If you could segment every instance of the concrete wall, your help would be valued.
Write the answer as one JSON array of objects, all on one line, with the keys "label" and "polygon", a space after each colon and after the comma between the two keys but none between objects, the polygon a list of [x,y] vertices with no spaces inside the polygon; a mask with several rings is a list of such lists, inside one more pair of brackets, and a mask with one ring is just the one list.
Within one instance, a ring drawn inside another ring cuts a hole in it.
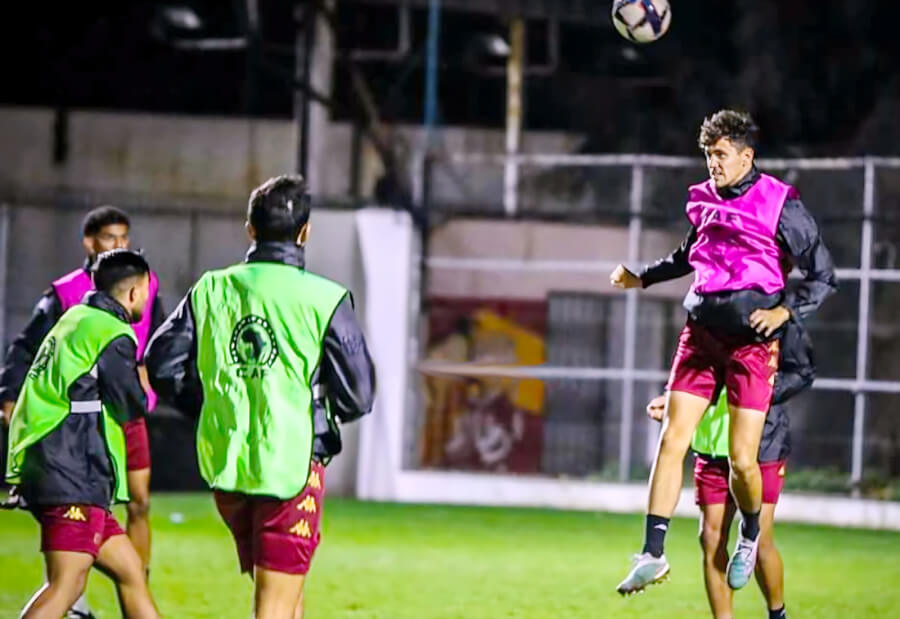
[{"label": "concrete wall", "polygon": [[[145,196],[205,198],[227,210],[244,201],[252,188],[271,176],[293,170],[296,162],[296,131],[293,121],[277,120],[84,111],[71,111],[68,116],[68,153],[64,164],[53,164],[53,140],[54,112],[42,108],[0,107],[0,188],[63,188],[97,192],[111,191]],[[321,140],[316,140],[318,157],[311,162],[310,183],[316,195],[334,197],[350,194],[352,128],[346,124],[329,123]],[[492,202],[498,201],[497,180],[503,177],[501,168],[456,169],[444,162],[435,176],[435,199],[455,201],[462,198]],[[448,128],[440,131],[441,152],[504,152],[503,131],[465,128]],[[570,152],[580,141],[579,135],[556,132],[533,132],[523,135],[524,152]],[[361,193],[369,196],[383,169],[375,150],[364,140],[360,163]],[[393,129],[396,148],[410,154],[419,148],[424,137],[420,127],[402,125]]]},{"label": "concrete wall", "polygon": [[[431,257],[495,259],[510,261],[569,261],[581,263],[618,263],[627,253],[628,233],[624,228],[595,225],[577,225],[541,222],[456,219],[432,232],[429,249]],[[608,269],[531,271],[490,269],[484,270],[461,268],[432,268],[429,278],[429,291],[432,295],[450,297],[546,299],[549,292],[574,291],[622,295],[609,286]],[[642,254],[649,256],[665,256],[681,241],[680,230],[671,232],[647,230],[642,237]],[[647,297],[676,299],[685,295],[690,279],[685,278],[647,289],[643,294]]]}]

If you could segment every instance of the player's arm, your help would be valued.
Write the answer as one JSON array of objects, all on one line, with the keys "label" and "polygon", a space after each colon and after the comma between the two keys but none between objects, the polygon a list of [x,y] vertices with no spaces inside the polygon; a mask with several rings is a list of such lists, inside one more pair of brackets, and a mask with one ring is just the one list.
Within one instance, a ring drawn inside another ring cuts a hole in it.
[{"label": "player's arm", "polygon": [[102,352],[97,362],[97,380],[101,400],[118,423],[123,424],[146,415],[146,397],[138,376],[136,357],[137,347],[132,338],[123,335],[113,340]]},{"label": "player's arm", "polygon": [[641,282],[641,286],[645,288],[658,283],[680,278],[693,272],[693,268],[688,261],[690,251],[697,239],[696,229],[692,225],[681,244],[671,253],[667,256],[642,269],[638,276]]},{"label": "player's arm", "polygon": [[160,398],[186,415],[195,418],[199,416],[202,405],[202,387],[196,367],[196,327],[190,299],[190,290],[176,308],[155,332],[148,345],[144,359],[148,372],[150,383]]},{"label": "player's arm", "polygon": [[772,404],[781,404],[808,388],[813,384],[816,375],[812,345],[808,334],[799,322],[789,322],[781,340],[781,360],[774,387]]},{"label": "player's arm", "polygon": [[635,274],[622,265],[618,266],[610,276],[610,281],[613,286],[619,288],[645,288],[658,283],[680,278],[694,271],[688,260],[689,253],[696,240],[696,230],[692,225],[682,243],[669,255],[643,268],[639,274]]},{"label": "player's arm", "polygon": [[799,198],[786,200],[778,225],[778,237],[783,247],[793,259],[796,266],[804,275],[804,279],[786,290],[784,306],[790,311],[792,318],[804,319],[819,307],[825,299],[837,290],[837,280],[835,274],[833,259],[822,238],[817,222]]},{"label": "player's arm", "polygon": [[161,297],[157,294],[153,304],[150,329],[151,337],[157,330],[165,321],[167,316],[166,315]]},{"label": "player's arm", "polygon": [[0,404],[7,419],[18,396],[28,370],[40,345],[44,338],[62,314],[61,304],[52,289],[45,292],[37,303],[27,324],[23,330],[13,341],[8,348],[3,367],[0,371]]},{"label": "player's arm", "polygon": [[371,412],[373,406],[375,393],[375,369],[353,307],[352,300],[349,294],[339,304],[332,317],[325,335],[322,364],[322,380],[331,403],[333,413],[343,422],[350,422]]}]

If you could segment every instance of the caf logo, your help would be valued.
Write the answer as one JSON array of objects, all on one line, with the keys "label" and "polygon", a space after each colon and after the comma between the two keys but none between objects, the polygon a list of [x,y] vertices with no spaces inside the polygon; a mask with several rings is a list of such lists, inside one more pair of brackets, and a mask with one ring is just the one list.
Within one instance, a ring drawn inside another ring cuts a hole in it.
[{"label": "caf logo", "polygon": [[55,337],[49,337],[44,342],[40,348],[28,372],[28,376],[33,379],[37,379],[47,368],[54,354],[56,346],[56,342]]},{"label": "caf logo", "polygon": [[272,366],[278,357],[278,351],[274,331],[264,318],[254,315],[250,315],[243,318],[236,326],[231,337],[230,354],[233,363],[238,366],[238,375],[243,378],[256,378],[264,376],[268,368]]}]

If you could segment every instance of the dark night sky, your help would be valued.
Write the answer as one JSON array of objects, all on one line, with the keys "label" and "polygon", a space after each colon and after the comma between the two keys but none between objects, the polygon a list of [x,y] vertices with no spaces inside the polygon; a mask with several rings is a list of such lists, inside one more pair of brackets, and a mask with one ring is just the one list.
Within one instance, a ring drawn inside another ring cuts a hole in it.
[{"label": "dark night sky", "polygon": [[[559,66],[553,75],[526,79],[526,127],[536,129],[563,129],[588,133],[590,151],[643,150],[674,152],[692,151],[695,126],[703,115],[722,105],[739,105],[757,114],[772,152],[819,152],[842,148],[893,149],[896,137],[879,134],[879,145],[859,137],[877,109],[889,110],[898,96],[897,62],[900,58],[900,39],[896,32],[900,8],[879,2],[810,3],[802,0],[711,2],[707,0],[672,0],[674,20],[670,33],[657,44],[633,48],[608,26],[565,24],[562,28]],[[4,11],[0,39],[8,73],[0,86],[1,103],[205,114],[289,117],[293,98],[283,75],[292,72],[293,25],[290,1],[259,0],[265,49],[262,63],[249,63],[245,52],[196,53],[172,50],[150,34],[158,2],[134,0],[75,3],[18,3]],[[504,33],[503,21],[497,16],[444,11],[440,87],[440,113],[442,123],[500,127],[503,123],[505,79],[474,74],[469,51],[474,33]],[[401,62],[362,64],[386,120],[421,123],[424,84],[423,51],[426,32],[424,10],[413,11],[412,53]],[[397,34],[393,9],[339,1],[339,46],[391,47]],[[239,2],[191,1],[205,21],[205,33],[230,37],[240,33]],[[335,77],[336,118],[348,118],[355,110],[344,61],[337,62]],[[535,63],[544,61],[546,22],[529,21],[529,54]]]}]

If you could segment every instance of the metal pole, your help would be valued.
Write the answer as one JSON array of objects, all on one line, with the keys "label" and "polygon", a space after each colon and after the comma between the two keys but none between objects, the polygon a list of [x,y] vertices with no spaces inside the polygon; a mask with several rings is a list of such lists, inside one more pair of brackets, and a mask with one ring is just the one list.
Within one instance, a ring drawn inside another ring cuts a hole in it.
[{"label": "metal pole", "polygon": [[432,133],[437,120],[438,68],[440,21],[440,0],[429,0],[428,25],[426,48],[426,72],[424,121],[425,129],[425,154],[431,151]]},{"label": "metal pole", "polygon": [[[620,428],[619,461],[619,479],[624,482],[630,478],[634,400],[634,379],[633,372],[635,368],[636,338],[638,315],[638,290],[627,290],[626,297],[624,335],[624,376],[622,386],[622,404]],[[628,262],[630,266],[638,262],[640,255],[640,240],[642,224],[640,215],[642,208],[644,176],[643,166],[636,165],[632,169],[630,200],[630,215],[628,233]]]},{"label": "metal pole", "polygon": [[[875,170],[873,161],[867,158],[864,169],[864,178],[863,219],[861,238],[859,307],[856,370],[856,379],[859,383],[865,380],[867,372],[871,294],[871,259],[873,240],[873,220],[875,201]],[[851,465],[851,482],[852,494],[856,497],[860,496],[859,483],[862,477],[866,405],[866,394],[858,390],[854,397],[854,414]]]},{"label": "metal pole", "polygon": [[[327,180],[329,171],[324,163],[328,146],[327,140],[330,118],[329,108],[321,102],[307,97],[308,103],[306,133],[306,168],[304,174],[309,192],[315,195],[322,195],[328,192]],[[309,84],[313,90],[330,98],[333,91],[334,37],[333,32],[325,16],[314,12],[311,27],[307,30],[311,33],[310,50],[310,57],[307,62],[309,67],[308,72]],[[334,11],[335,0],[324,0],[322,4],[327,11]]]},{"label": "metal pole", "polygon": [[10,251],[9,246],[10,210],[6,203],[0,206],[0,350],[5,351],[6,316],[8,260]]},{"label": "metal pole", "polygon": [[[294,13],[295,21],[298,22],[295,40],[295,79],[298,84],[309,84],[310,68],[310,61],[312,54],[312,40],[314,36],[316,15],[314,5],[310,3],[296,3]],[[295,88],[294,97],[294,116],[297,128],[297,146],[296,171],[305,177],[308,169],[309,127],[309,98],[301,88]]]},{"label": "metal pole", "polygon": [[504,210],[507,216],[515,215],[518,209],[518,189],[519,165],[515,158],[519,151],[521,138],[524,43],[524,20],[520,18],[513,18],[510,25],[510,52],[507,64],[507,96],[506,119],[506,158],[504,166]]}]

